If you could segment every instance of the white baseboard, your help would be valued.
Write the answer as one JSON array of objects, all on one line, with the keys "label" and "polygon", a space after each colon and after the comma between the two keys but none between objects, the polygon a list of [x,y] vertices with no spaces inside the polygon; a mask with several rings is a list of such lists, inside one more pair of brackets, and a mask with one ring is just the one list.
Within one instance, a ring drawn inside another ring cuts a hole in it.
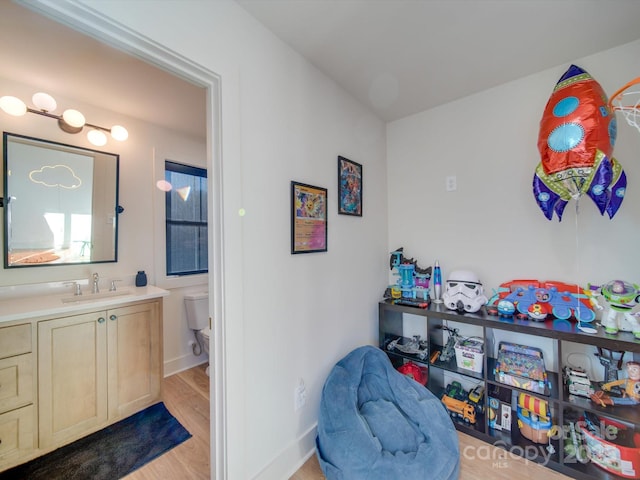
[{"label": "white baseboard", "polygon": [[315,442],[317,431],[317,422],[314,425],[275,458],[260,472],[252,478],[255,480],[281,480],[284,478],[290,478],[315,452],[316,445]]},{"label": "white baseboard", "polygon": [[180,372],[204,363],[206,363],[210,360],[204,352],[201,356],[187,355],[169,360],[165,360],[164,365],[164,376],[166,377]]}]

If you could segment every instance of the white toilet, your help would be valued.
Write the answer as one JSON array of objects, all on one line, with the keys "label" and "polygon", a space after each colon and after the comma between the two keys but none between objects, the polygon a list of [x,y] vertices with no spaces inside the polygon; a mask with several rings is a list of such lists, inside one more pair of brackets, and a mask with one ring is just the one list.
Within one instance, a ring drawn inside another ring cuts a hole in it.
[{"label": "white toilet", "polygon": [[[200,355],[203,351],[209,355],[209,344],[210,330],[209,325],[208,292],[199,292],[201,293],[186,294],[184,297],[188,326],[194,331],[197,344],[193,346],[194,355]],[[209,366],[207,366],[206,372],[209,376]]]}]

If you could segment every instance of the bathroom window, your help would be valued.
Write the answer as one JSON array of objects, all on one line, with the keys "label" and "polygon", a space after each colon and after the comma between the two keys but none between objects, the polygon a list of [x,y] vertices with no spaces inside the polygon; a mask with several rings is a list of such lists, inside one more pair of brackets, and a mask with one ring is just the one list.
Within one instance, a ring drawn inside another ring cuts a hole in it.
[{"label": "bathroom window", "polygon": [[165,161],[166,216],[166,260],[167,276],[178,276],[208,273],[207,228],[207,170],[170,161]]}]

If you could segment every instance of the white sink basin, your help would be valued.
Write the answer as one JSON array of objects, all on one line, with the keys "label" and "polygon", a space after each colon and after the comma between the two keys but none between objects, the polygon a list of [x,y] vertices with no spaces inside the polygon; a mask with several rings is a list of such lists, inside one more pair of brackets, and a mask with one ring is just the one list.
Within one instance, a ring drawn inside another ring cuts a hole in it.
[{"label": "white sink basin", "polygon": [[80,295],[61,298],[62,303],[68,303],[89,302],[103,300],[108,298],[126,295],[132,294],[130,290],[124,289],[125,290],[109,291],[95,294],[87,293]]}]

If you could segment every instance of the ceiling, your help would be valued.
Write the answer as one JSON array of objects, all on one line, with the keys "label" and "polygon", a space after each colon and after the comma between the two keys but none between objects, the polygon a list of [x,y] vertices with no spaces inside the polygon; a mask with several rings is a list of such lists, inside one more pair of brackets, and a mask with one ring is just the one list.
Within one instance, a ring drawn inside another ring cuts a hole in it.
[{"label": "ceiling", "polygon": [[558,75],[562,74],[572,61],[640,38],[640,1],[634,0],[236,0],[253,16],[364,104],[370,106],[383,120],[392,121],[540,71],[559,66]]},{"label": "ceiling", "polygon": [[[395,120],[558,65],[560,75],[572,61],[640,38],[640,1],[634,0],[236,0],[247,12],[387,122]],[[7,0],[0,0],[0,43],[1,47],[0,78],[31,82],[35,89],[56,93],[201,138],[205,136],[205,93],[203,89]],[[11,94],[3,91],[0,83],[0,95]]]},{"label": "ceiling", "polygon": [[[2,87],[1,79],[5,78],[23,83],[30,83],[34,88],[33,92],[42,91],[97,106],[202,139],[206,139],[206,93],[204,89],[65,26],[8,0],[0,0],[0,96],[12,94]],[[57,113],[74,105],[59,105]],[[88,122],[100,124],[97,119],[87,118]],[[31,106],[30,98],[21,99]]]}]

